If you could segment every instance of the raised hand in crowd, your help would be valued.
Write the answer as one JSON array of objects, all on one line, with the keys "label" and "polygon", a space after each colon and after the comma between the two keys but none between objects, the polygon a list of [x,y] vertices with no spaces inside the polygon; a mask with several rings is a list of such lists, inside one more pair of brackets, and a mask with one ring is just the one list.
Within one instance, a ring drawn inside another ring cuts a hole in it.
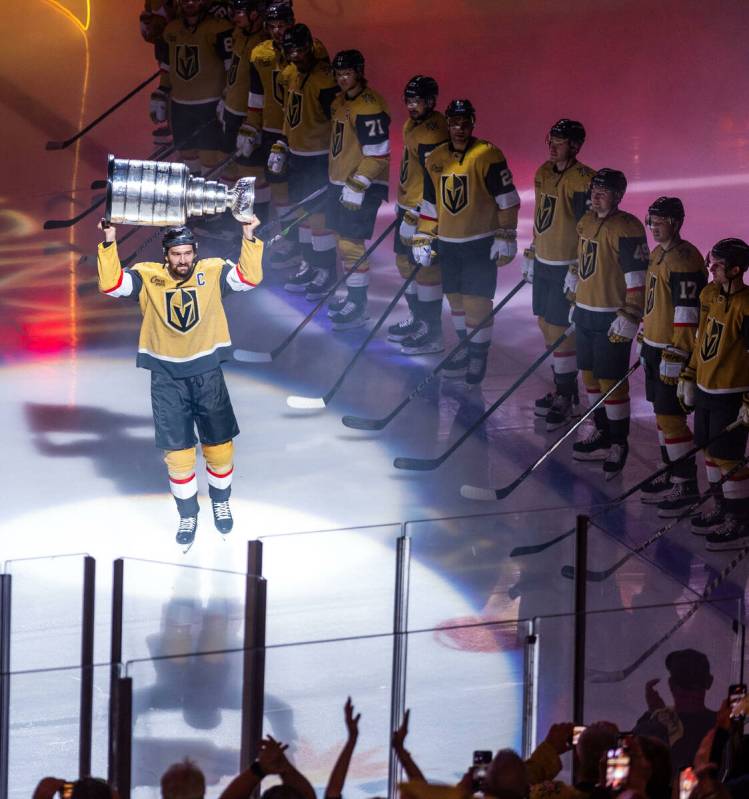
[{"label": "raised hand in crowd", "polygon": [[344,718],[347,731],[347,740],[331,772],[325,792],[326,799],[336,799],[342,795],[343,790],[351,759],[358,739],[359,731],[358,725],[361,717],[360,713],[355,715],[352,700],[348,697],[344,706]]},{"label": "raised hand in crowd", "polygon": [[658,691],[655,687],[660,681],[660,678],[654,678],[647,681],[645,685],[645,699],[648,710],[652,712],[665,707],[665,702]]},{"label": "raised hand in crowd", "polygon": [[410,781],[426,782],[426,779],[406,748],[404,744],[408,733],[410,713],[410,709],[406,709],[404,713],[402,724],[393,734],[391,740],[391,744],[398,760]]}]

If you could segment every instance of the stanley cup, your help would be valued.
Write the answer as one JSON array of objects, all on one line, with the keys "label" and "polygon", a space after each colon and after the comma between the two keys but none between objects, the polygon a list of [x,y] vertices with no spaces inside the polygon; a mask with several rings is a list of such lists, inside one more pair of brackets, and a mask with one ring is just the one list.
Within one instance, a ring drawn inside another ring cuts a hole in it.
[{"label": "stanley cup", "polygon": [[255,177],[242,177],[231,190],[223,183],[190,175],[187,165],[180,163],[119,159],[110,154],[108,158],[107,187],[105,219],[110,222],[154,226],[183,226],[189,217],[214,215],[229,210],[239,222],[248,222],[253,215]]}]

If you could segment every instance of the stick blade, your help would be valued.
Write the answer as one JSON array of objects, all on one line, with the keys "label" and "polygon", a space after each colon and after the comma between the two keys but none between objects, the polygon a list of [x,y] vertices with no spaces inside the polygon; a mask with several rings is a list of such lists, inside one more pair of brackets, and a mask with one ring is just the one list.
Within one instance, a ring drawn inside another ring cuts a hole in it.
[{"label": "stick blade", "polygon": [[519,484],[520,480],[516,480],[508,485],[494,490],[495,499],[500,500],[504,499],[512,493]]},{"label": "stick blade", "polygon": [[292,395],[287,397],[286,401],[288,406],[295,409],[305,410],[320,409],[324,409],[326,406],[325,400],[320,397],[305,397]]},{"label": "stick blade", "polygon": [[564,565],[561,570],[561,574],[564,578],[572,580],[575,578],[575,568],[571,565]]},{"label": "stick blade", "polygon": [[90,187],[91,189],[98,190],[103,189],[107,187],[107,180],[95,180],[91,182]]},{"label": "stick blade", "polygon": [[489,489],[465,484],[460,489],[460,495],[467,499],[489,501],[497,500],[496,494],[494,489]]},{"label": "stick blade", "polygon": [[609,671],[594,669],[586,669],[586,677],[589,682],[594,683],[611,683],[623,681],[627,676],[623,670]]},{"label": "stick blade", "polygon": [[349,428],[364,430],[380,430],[384,428],[385,424],[385,420],[379,419],[371,419],[347,415],[342,416],[342,423]]},{"label": "stick blade", "polygon": [[241,349],[235,349],[233,352],[234,359],[241,362],[252,363],[267,363],[272,361],[272,355],[268,352],[260,352]]},{"label": "stick blade", "polygon": [[68,220],[48,220],[44,222],[43,227],[44,230],[52,230],[66,228],[70,227],[75,223]]},{"label": "stick blade", "polygon": [[394,467],[398,469],[420,471],[427,471],[436,468],[440,463],[439,459],[423,459],[403,457],[396,457],[394,461]]},{"label": "stick blade", "polygon": [[48,141],[45,146],[45,150],[51,151],[64,149],[68,144],[64,141]]}]

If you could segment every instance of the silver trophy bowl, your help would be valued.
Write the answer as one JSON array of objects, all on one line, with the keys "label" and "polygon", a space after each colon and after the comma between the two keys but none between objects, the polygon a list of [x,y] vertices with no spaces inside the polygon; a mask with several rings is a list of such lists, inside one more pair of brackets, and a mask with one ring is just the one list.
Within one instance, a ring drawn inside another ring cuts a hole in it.
[{"label": "silver trophy bowl", "polygon": [[186,224],[188,217],[212,216],[229,210],[239,222],[249,222],[253,214],[255,177],[242,177],[231,190],[221,182],[190,175],[187,165],[180,163],[119,159],[110,154],[108,159],[105,219],[109,222],[153,226],[180,226]]}]

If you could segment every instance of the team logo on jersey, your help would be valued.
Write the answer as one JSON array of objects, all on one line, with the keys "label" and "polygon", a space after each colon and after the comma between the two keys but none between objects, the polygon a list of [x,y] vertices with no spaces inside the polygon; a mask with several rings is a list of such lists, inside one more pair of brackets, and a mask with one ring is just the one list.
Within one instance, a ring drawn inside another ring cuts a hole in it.
[{"label": "team logo on jersey", "polygon": [[404,147],[402,159],[400,167],[400,183],[405,184],[408,178],[409,164],[409,154],[408,150]]},{"label": "team logo on jersey", "polygon": [[166,312],[166,320],[169,325],[180,333],[186,333],[197,325],[200,318],[197,290],[193,288],[183,288],[165,292]]},{"label": "team logo on jersey", "polygon": [[645,307],[645,316],[651,313],[654,307],[655,299],[655,290],[657,282],[657,277],[653,273],[649,277]]},{"label": "team logo on jersey", "polygon": [[228,85],[233,86],[236,81],[239,64],[239,56],[235,53],[232,58],[232,59],[227,79]]},{"label": "team logo on jersey", "polygon": [[590,278],[595,272],[597,264],[597,260],[598,242],[594,240],[589,240],[581,237],[581,244],[582,246],[579,265],[579,277],[584,280]]},{"label": "team logo on jersey", "polygon": [[197,45],[183,44],[177,44],[175,54],[177,75],[184,80],[189,80],[197,76],[200,70],[199,55],[199,48]]},{"label": "team logo on jersey", "polygon": [[289,96],[287,108],[287,122],[291,128],[295,128],[300,124],[302,116],[302,95],[296,92],[291,92]]},{"label": "team logo on jersey", "polygon": [[441,193],[442,203],[445,208],[453,214],[457,214],[465,208],[469,202],[469,186],[468,175],[459,175],[451,174],[441,176]]},{"label": "team logo on jersey", "polygon": [[283,86],[279,81],[281,70],[277,69],[273,69],[271,79],[273,96],[277,103],[282,106],[284,105],[284,90]]},{"label": "team logo on jersey", "polygon": [[344,128],[344,123],[338,120],[336,120],[332,138],[331,153],[333,158],[337,157],[341,152],[343,148]]},{"label": "team logo on jersey", "polygon": [[725,325],[724,323],[718,321],[710,316],[707,321],[706,329],[700,345],[700,356],[702,361],[706,362],[715,357],[718,352]]},{"label": "team logo on jersey", "polygon": [[535,228],[537,233],[542,233],[550,228],[553,222],[557,201],[556,197],[545,194],[543,194],[542,199],[538,206],[535,221]]}]

